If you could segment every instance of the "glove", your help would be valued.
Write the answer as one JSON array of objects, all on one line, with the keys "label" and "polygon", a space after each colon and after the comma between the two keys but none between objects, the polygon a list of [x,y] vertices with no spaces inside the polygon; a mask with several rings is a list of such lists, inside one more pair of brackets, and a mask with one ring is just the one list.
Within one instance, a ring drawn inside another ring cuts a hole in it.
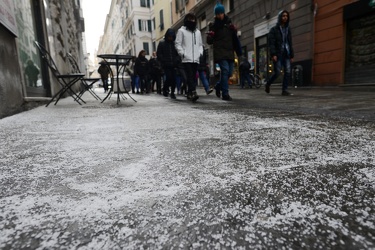
[{"label": "glove", "polygon": [[210,31],[206,32],[207,36],[214,37],[215,33],[214,31]]},{"label": "glove", "polygon": [[237,31],[237,29],[235,25],[234,24],[230,24],[229,27],[231,30],[236,31]]}]

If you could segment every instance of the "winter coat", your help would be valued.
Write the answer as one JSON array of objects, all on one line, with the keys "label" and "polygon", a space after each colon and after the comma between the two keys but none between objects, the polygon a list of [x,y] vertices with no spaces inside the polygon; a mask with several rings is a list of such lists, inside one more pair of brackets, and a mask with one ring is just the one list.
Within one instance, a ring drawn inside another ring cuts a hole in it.
[{"label": "winter coat", "polygon": [[109,66],[103,63],[102,62],[98,69],[98,72],[101,76],[101,78],[106,79],[107,79],[110,73],[110,71]]},{"label": "winter coat", "polygon": [[198,71],[206,71],[208,70],[208,66],[206,58],[207,58],[206,51],[207,50],[204,50],[202,56],[201,54],[200,59],[198,67]]},{"label": "winter coat", "polygon": [[223,20],[218,20],[220,19],[215,18],[214,22],[209,24],[209,32],[212,32],[212,35],[207,35],[207,44],[213,44],[214,54],[214,58],[215,62],[222,60],[235,60],[234,53],[235,51],[238,57],[242,55],[241,50],[241,46],[238,39],[236,30],[233,25],[231,19],[225,15]]},{"label": "winter coat", "polygon": [[155,75],[155,76],[163,74],[162,73],[162,69],[161,64],[157,58],[152,58],[149,60],[149,64],[151,68],[151,72],[150,70],[151,75]]},{"label": "winter coat", "polygon": [[251,65],[247,59],[244,59],[241,63],[239,67],[240,73],[245,74],[249,74],[250,72]]},{"label": "winter coat", "polygon": [[134,71],[135,69],[135,75],[141,76],[147,76],[149,73],[149,62],[146,57],[141,57],[141,56],[136,59],[135,64]]},{"label": "winter coat", "polygon": [[[175,47],[175,43],[176,35],[175,31],[172,29],[168,29],[166,33],[165,32],[165,37],[163,41],[160,42],[157,48],[157,57],[161,63],[163,68],[176,68],[181,62],[181,60]],[[173,37],[172,41],[170,41],[166,38],[169,36]]]},{"label": "winter coat", "polygon": [[[283,37],[281,29],[282,29],[281,24],[282,13],[286,11],[280,11],[278,16],[278,20],[277,24],[273,27],[271,29],[268,35],[270,53],[271,59],[273,56],[277,56],[279,58],[282,56],[284,51],[283,46]],[[287,41],[289,45],[289,56],[290,58],[294,58],[294,51],[292,41],[292,36],[289,25],[289,17],[286,25],[287,37]]]},{"label": "winter coat", "polygon": [[183,26],[178,30],[177,34],[175,44],[177,51],[181,58],[183,64],[184,63],[199,63],[199,58],[201,57],[199,56],[203,54],[203,46],[201,33],[199,30],[195,29],[193,32],[189,30],[184,26]]}]

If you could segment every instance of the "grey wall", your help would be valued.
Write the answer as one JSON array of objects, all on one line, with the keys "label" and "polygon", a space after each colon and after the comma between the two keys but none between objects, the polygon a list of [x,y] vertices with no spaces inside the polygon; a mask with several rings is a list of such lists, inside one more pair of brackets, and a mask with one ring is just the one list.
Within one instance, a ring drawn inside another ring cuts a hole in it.
[{"label": "grey wall", "polygon": [[15,38],[11,33],[0,24],[0,118],[19,112],[22,108],[23,101],[23,88],[19,65],[18,60],[17,50]]}]

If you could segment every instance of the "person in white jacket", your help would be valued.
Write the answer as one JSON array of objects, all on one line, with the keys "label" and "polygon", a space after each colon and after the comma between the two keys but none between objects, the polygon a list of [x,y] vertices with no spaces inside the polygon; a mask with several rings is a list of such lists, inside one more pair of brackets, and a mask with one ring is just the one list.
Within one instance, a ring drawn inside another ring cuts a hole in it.
[{"label": "person in white jacket", "polygon": [[197,28],[197,20],[196,16],[192,13],[187,13],[184,19],[184,25],[178,31],[176,37],[175,44],[177,51],[181,58],[184,70],[186,74],[188,89],[187,99],[188,99],[194,102],[199,98],[196,91],[196,87],[195,78],[201,54],[203,56],[203,48],[201,32]]}]

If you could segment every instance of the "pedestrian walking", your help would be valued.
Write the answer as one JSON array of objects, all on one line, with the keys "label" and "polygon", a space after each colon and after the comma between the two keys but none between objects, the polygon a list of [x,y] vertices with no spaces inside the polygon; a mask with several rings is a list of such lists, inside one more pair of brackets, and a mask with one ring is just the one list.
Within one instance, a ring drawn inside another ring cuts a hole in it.
[{"label": "pedestrian walking", "polygon": [[[135,75],[134,70],[136,58],[134,55],[132,58],[126,66],[126,71],[131,78],[131,83],[132,93],[136,93],[138,94],[140,93],[139,88],[139,77]],[[135,92],[136,91],[138,92]]]},{"label": "pedestrian walking", "polygon": [[152,55],[152,57],[149,61],[151,69],[150,76],[151,74],[151,91],[154,92],[155,90],[155,82],[156,84],[156,90],[158,94],[161,94],[161,79],[163,72],[161,64],[157,56],[157,54],[155,50]]},{"label": "pedestrian walking", "polygon": [[101,61],[98,70],[99,75],[100,73],[102,84],[103,84],[104,92],[105,93],[107,92],[109,88],[108,83],[108,78],[110,73],[110,69],[106,62],[105,61]]},{"label": "pedestrian walking", "polygon": [[177,68],[181,60],[175,47],[176,34],[173,29],[169,28],[165,33],[164,40],[160,42],[157,48],[157,58],[159,58],[165,75],[165,79],[163,87],[163,95],[167,98],[170,90],[170,96],[172,99],[176,99],[175,93],[176,85],[177,72]]},{"label": "pedestrian walking", "polygon": [[135,74],[139,77],[139,81],[141,88],[141,93],[150,93],[149,68],[149,62],[147,58],[146,57],[146,52],[145,50],[141,50],[139,53],[137,58],[135,62]]},{"label": "pedestrian walking", "polygon": [[250,78],[250,74],[251,66],[250,62],[248,61],[246,57],[243,57],[242,62],[241,62],[239,67],[240,77],[240,87],[243,88],[244,88],[245,84],[245,80],[248,84],[249,88],[252,88],[252,82]]},{"label": "pedestrian walking", "polygon": [[203,49],[203,55],[200,56],[200,61],[198,67],[198,72],[200,81],[201,81],[207,95],[209,95],[213,90],[214,89],[210,88],[208,78],[207,76],[209,75],[209,68],[207,62],[207,54],[205,49]]},{"label": "pedestrian walking", "polygon": [[284,70],[284,75],[282,85],[282,95],[286,96],[293,95],[287,91],[290,77],[291,75],[291,63],[293,62],[294,54],[293,46],[292,41],[292,36],[289,24],[290,20],[290,16],[288,11],[283,10],[278,13],[278,20],[277,24],[273,27],[271,29],[268,36],[269,42],[269,46],[270,54],[273,64],[274,71],[273,75],[269,78],[265,86],[266,93],[270,93],[270,86],[277,78],[280,74],[283,67]]},{"label": "pedestrian walking", "polygon": [[214,22],[209,23],[209,31],[207,34],[207,44],[213,44],[214,56],[214,61],[219,65],[220,69],[220,80],[216,86],[215,85],[216,94],[219,98],[222,97],[222,100],[231,101],[232,99],[229,94],[229,87],[228,83],[229,77],[233,74],[234,62],[235,57],[233,52],[237,52],[236,53],[239,58],[242,54],[242,50],[239,39],[237,35],[237,28],[233,25],[231,20],[225,13],[225,9],[223,5],[218,2],[213,10],[215,15]]},{"label": "pedestrian walking", "polygon": [[203,55],[202,37],[200,32],[197,28],[197,19],[194,13],[187,13],[184,19],[184,25],[178,30],[175,43],[177,51],[181,58],[186,77],[187,84],[188,90],[187,99],[195,102],[199,97],[196,91],[196,86],[194,78],[195,78],[199,62],[200,55]]}]

